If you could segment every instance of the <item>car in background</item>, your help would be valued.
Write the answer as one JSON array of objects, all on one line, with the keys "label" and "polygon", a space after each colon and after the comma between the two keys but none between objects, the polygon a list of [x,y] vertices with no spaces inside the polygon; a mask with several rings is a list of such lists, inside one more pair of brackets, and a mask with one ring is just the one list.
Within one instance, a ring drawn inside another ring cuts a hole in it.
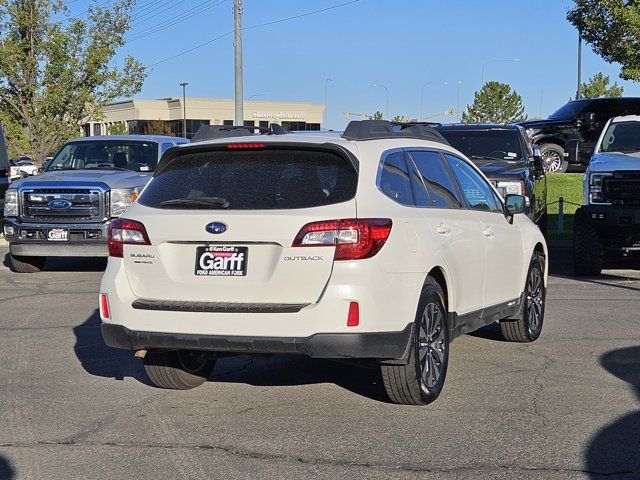
[{"label": "car in background", "polygon": [[136,351],[152,383],[166,389],[189,389],[206,382],[218,358],[232,354],[270,354],[291,353],[356,362],[379,368],[385,389],[394,403],[424,405],[436,400],[445,382],[451,341],[458,336],[497,321],[506,340],[529,343],[537,339],[543,326],[547,273],[547,248],[540,230],[524,215],[525,197],[508,194],[504,200],[478,168],[432,129],[419,125],[397,126],[385,121],[350,122],[343,134],[285,134],[252,135],[246,127],[210,128],[215,135],[168,151],[144,192],[124,217],[114,220],[109,227],[109,262],[101,282],[99,301],[102,335],[108,346]]},{"label": "car in background", "polygon": [[546,177],[539,152],[534,149],[527,137],[523,128],[517,125],[489,124],[447,124],[433,127],[455,148],[476,164],[504,197],[509,194],[524,195],[527,200],[526,214],[544,231],[546,227],[547,209],[547,190]]},{"label": "car in background", "polygon": [[4,209],[4,201],[5,193],[9,187],[11,180],[10,167],[9,163],[8,150],[3,128],[1,121],[0,123],[0,208]]},{"label": "car in background", "polygon": [[575,273],[579,275],[600,275],[605,259],[623,256],[629,257],[640,253],[640,116],[617,116],[607,123],[597,142],[592,159],[585,174],[583,182],[583,205],[574,214],[573,245]]},{"label": "car in background", "polygon": [[47,257],[51,256],[104,257],[108,256],[107,233],[110,222],[124,213],[148,182],[163,153],[174,146],[188,142],[185,138],[150,135],[116,135],[78,138],[67,143],[59,150],[42,174],[12,183],[5,195],[3,230],[9,244],[11,265],[14,271],[22,273],[36,272],[43,268]]},{"label": "car in background", "polygon": [[27,157],[22,158],[16,159],[13,160],[15,165],[19,168],[20,172],[24,173],[30,176],[38,174],[38,168],[34,161]]},{"label": "car in background", "polygon": [[591,157],[595,144],[607,121],[613,117],[625,115],[640,115],[640,98],[627,97],[605,98],[582,99],[569,102],[551,115],[545,120],[534,120],[518,123],[523,127],[532,143],[540,148],[545,170],[552,173],[564,173],[570,164],[575,165],[587,165]]}]

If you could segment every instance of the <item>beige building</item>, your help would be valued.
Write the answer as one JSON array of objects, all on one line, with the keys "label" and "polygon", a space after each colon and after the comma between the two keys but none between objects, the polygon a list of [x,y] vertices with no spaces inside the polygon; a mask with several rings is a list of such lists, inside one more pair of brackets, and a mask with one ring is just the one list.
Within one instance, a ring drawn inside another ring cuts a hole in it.
[{"label": "beige building", "polygon": [[[102,135],[118,132],[133,134],[141,134],[150,133],[183,136],[183,98],[164,98],[153,100],[141,100],[135,99],[107,104],[104,108],[104,117],[101,121],[88,123],[83,126],[84,136]],[[322,122],[325,106],[306,102],[281,102],[265,100],[253,100],[244,102],[244,124],[267,127],[269,123],[278,123],[288,130],[320,130]],[[234,113],[234,101],[230,99],[200,98],[186,98],[186,123],[187,137],[191,138],[201,125],[233,125]]]}]

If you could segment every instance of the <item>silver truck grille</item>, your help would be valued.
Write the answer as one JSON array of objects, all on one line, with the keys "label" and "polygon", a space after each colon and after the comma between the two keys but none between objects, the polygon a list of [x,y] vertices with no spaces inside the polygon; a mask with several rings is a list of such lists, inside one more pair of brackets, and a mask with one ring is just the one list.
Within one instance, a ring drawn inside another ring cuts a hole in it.
[{"label": "silver truck grille", "polygon": [[82,222],[102,222],[106,217],[107,211],[106,192],[98,188],[33,188],[22,190],[21,207],[21,216],[24,221],[55,223]]}]

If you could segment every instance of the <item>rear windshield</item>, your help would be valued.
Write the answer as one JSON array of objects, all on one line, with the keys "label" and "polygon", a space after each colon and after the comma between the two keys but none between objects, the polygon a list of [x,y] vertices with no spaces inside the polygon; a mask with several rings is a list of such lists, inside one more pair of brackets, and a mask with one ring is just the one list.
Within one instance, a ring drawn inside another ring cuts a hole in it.
[{"label": "rear windshield", "polygon": [[138,200],[142,204],[150,207],[172,209],[210,209],[255,210],[292,209],[316,207],[344,202],[356,196],[357,174],[347,160],[336,154],[320,151],[270,149],[246,151],[219,151],[185,154],[176,159],[164,170],[151,181]]}]

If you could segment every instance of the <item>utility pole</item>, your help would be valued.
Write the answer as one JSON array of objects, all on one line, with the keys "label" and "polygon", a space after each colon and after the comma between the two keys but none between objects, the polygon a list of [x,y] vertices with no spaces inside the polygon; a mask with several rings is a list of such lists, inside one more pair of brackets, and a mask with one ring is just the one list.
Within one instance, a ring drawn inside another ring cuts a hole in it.
[{"label": "utility pole", "polygon": [[326,121],[327,99],[327,89],[328,83],[333,81],[333,79],[329,77],[327,77],[325,81],[324,92],[324,108],[325,106],[323,113],[323,128],[327,130]]},{"label": "utility pole", "polygon": [[372,86],[377,87],[384,88],[385,90],[386,99],[385,103],[386,107],[386,120],[389,120],[389,91],[387,86],[378,84],[375,84]]},{"label": "utility pole", "polygon": [[243,77],[242,54],[242,0],[234,0],[234,5],[233,9],[234,17],[234,50],[235,72],[235,120],[234,122],[236,126],[241,126],[244,124],[243,101]]},{"label": "utility pole", "polygon": [[581,74],[582,68],[582,38],[579,32],[578,53],[578,83],[577,87],[576,100],[580,99],[582,94],[582,72]]},{"label": "utility pole", "polygon": [[183,138],[187,138],[186,117],[186,86],[189,84],[187,82],[179,83],[183,90],[183,119],[182,123],[183,131]]}]

